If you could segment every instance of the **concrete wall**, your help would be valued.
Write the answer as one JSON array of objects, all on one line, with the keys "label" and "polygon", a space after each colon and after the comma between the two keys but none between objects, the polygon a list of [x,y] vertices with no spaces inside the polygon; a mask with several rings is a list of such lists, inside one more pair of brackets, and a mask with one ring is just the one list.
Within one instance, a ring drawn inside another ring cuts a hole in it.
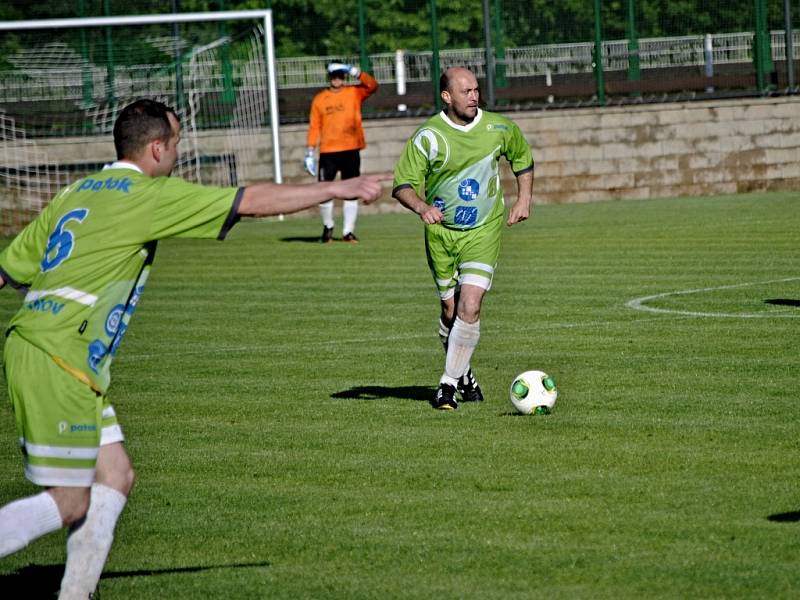
[{"label": "concrete wall", "polygon": [[[531,145],[535,161],[534,199],[539,203],[562,203],[627,198],[638,199],[742,192],[760,190],[800,190],[800,99],[796,98],[755,99],[526,112],[508,114],[520,127]],[[390,171],[405,142],[423,118],[366,122],[366,135],[369,145],[362,155],[364,172]],[[289,180],[300,177],[305,127],[287,127],[282,132],[284,174]],[[514,193],[513,177],[506,168],[504,182],[507,193]]]},{"label": "concrete wall", "polygon": [[[787,189],[800,190],[800,98],[769,98],[598,108],[551,110],[507,114],[519,125],[531,145],[535,160],[534,198],[536,203],[561,203],[623,198],[635,199]],[[423,118],[368,120],[364,125],[369,146],[362,154],[362,172],[391,172],[402,147]],[[281,127],[283,178],[288,182],[312,181],[301,169],[307,125],[292,125]],[[110,140],[84,141],[76,145],[76,140],[55,140],[46,147],[52,158],[66,162],[103,161],[114,155]],[[268,130],[263,132],[264,146],[241,155],[237,160],[256,161],[245,171],[271,177],[272,155]],[[205,132],[199,144],[213,153],[224,152],[223,145],[214,132]],[[399,208],[387,193],[372,210],[389,211]],[[506,167],[503,183],[508,195],[513,195],[514,179]]]}]

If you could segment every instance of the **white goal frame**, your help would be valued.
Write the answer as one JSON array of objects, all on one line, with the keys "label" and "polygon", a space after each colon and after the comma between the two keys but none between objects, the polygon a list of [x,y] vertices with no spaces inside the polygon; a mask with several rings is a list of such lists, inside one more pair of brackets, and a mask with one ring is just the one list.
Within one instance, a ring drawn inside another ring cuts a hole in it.
[{"label": "white goal frame", "polygon": [[250,10],[168,14],[162,15],[136,15],[112,17],[96,17],[6,21],[0,21],[0,31],[10,31],[63,28],[100,27],[132,25],[162,24],[246,20],[262,20],[264,29],[271,136],[274,162],[273,171],[275,183],[283,183],[281,162],[276,67],[273,31],[272,9]]}]

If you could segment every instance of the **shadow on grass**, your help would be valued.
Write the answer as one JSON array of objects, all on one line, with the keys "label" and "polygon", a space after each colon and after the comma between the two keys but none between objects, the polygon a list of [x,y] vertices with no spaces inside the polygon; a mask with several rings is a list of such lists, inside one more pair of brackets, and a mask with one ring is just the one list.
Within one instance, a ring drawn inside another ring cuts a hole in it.
[{"label": "shadow on grass", "polygon": [[[7,590],[25,590],[25,598],[54,598],[59,590],[64,570],[64,564],[50,565],[44,565],[30,564],[12,573],[0,576],[0,589]],[[238,569],[271,566],[268,561],[256,563],[244,563],[240,564],[169,568],[161,569],[145,569],[133,571],[109,571],[103,573],[100,581],[118,578],[137,577],[183,573],[190,573],[208,571],[219,569]]]},{"label": "shadow on grass", "polygon": [[280,242],[290,242],[313,243],[319,245],[323,245],[320,241],[320,235],[314,236],[306,236],[286,237],[280,238]]},{"label": "shadow on grass", "polygon": [[436,388],[431,386],[399,386],[395,387],[385,386],[359,386],[349,389],[331,394],[331,398],[340,399],[373,400],[392,398],[408,400],[431,402],[436,392]]},{"label": "shadow on grass", "polygon": [[800,521],[800,511],[789,511],[791,512],[779,513],[770,515],[766,518],[770,521],[775,522],[796,522]]},{"label": "shadow on grass", "polygon": [[766,304],[784,306],[800,307],[800,299],[767,299],[763,301]]}]

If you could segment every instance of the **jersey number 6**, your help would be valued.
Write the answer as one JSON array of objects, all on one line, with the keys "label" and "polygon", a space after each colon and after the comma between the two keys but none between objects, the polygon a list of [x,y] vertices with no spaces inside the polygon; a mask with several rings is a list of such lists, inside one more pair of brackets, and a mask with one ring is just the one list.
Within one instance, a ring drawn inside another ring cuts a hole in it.
[{"label": "jersey number 6", "polygon": [[50,234],[44,256],[41,262],[41,272],[47,272],[55,268],[70,256],[72,252],[74,244],[74,234],[69,230],[64,228],[69,221],[76,221],[81,224],[90,211],[84,208],[79,208],[70,211],[61,217],[52,233]]}]

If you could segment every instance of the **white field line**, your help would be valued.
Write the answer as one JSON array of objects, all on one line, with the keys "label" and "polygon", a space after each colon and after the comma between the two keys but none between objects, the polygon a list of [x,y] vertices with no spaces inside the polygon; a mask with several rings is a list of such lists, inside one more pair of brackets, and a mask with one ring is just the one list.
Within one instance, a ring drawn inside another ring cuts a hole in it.
[{"label": "white field line", "polygon": [[711,287],[667,292],[633,299],[626,302],[625,306],[632,309],[654,313],[668,314],[697,317],[742,318],[746,319],[757,318],[800,318],[800,312],[796,311],[779,313],[775,311],[766,313],[732,313],[687,311],[652,307],[645,304],[650,301],[665,297],[704,293],[714,291],[740,288],[773,283],[781,283],[800,280],[800,276],[788,278]]}]

